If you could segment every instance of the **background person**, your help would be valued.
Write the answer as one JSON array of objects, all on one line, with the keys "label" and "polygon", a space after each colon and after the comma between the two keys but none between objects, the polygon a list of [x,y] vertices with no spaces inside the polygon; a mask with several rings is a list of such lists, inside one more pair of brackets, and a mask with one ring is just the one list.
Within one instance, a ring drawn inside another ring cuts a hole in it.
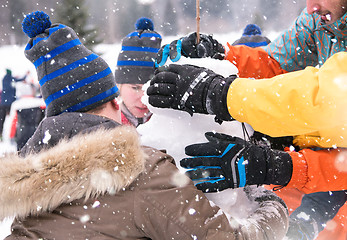
[{"label": "background person", "polygon": [[16,143],[18,151],[24,146],[28,139],[32,136],[36,129],[39,124],[44,117],[45,113],[45,104],[41,96],[37,96],[37,92],[40,88],[32,83],[22,82],[18,82],[16,85],[17,90],[16,93],[16,100],[12,104],[10,113],[9,120],[12,124],[10,134],[10,138],[14,139]]},{"label": "background person", "polygon": [[12,103],[16,100],[16,82],[24,81],[26,78],[28,73],[22,78],[17,78],[13,76],[12,77],[12,72],[10,69],[6,69],[6,74],[2,80],[2,88],[1,101],[0,106],[1,104],[0,117],[0,135],[2,138],[2,134],[4,122],[6,117],[10,112],[11,107]]},{"label": "background person", "polygon": [[153,77],[154,73],[154,64],[157,53],[160,47],[162,38],[158,33],[154,31],[154,25],[151,19],[145,18],[139,18],[135,24],[135,31],[130,33],[124,38],[122,40],[122,49],[118,56],[117,66],[115,72],[115,77],[122,101],[121,105],[122,117],[122,123],[132,125],[136,127],[148,121],[152,114],[147,107],[141,100],[144,93],[142,89],[143,85]]},{"label": "background person", "polygon": [[267,37],[262,35],[262,33],[261,29],[258,25],[254,24],[248,24],[245,28],[241,37],[232,43],[233,46],[238,45],[245,45],[249,47],[257,47],[264,46],[268,45],[271,41]]}]

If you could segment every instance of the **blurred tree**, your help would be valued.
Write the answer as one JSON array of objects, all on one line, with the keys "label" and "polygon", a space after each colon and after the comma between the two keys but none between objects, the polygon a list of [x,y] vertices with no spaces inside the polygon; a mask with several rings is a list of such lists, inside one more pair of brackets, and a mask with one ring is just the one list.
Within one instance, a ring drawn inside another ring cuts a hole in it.
[{"label": "blurred tree", "polygon": [[85,0],[63,0],[60,5],[57,6],[56,11],[57,12],[56,17],[56,22],[64,24],[74,29],[77,34],[85,46],[92,49],[96,45],[103,41],[98,37],[98,32],[97,28],[93,26],[88,24],[88,19],[89,17],[88,10],[85,5]]},{"label": "blurred tree", "polygon": [[177,17],[177,16],[171,0],[168,0],[164,12],[165,19],[163,19],[163,34],[166,35],[176,35],[178,30]]},{"label": "blurred tree", "polygon": [[[28,38],[22,33],[20,24],[23,19],[23,15],[39,10],[44,11],[51,16],[52,22],[61,22],[74,28],[84,42],[92,44],[98,43],[102,40],[107,43],[114,43],[133,30],[135,21],[140,17],[148,17],[154,20],[155,28],[158,32],[167,35],[186,34],[196,30],[196,0],[81,0],[62,0],[58,1],[36,0],[0,0],[0,45],[11,44],[25,44]],[[281,31],[289,27],[305,6],[305,1],[269,0],[200,0],[201,32],[214,34],[240,31],[249,23],[255,22],[261,25],[265,31]]]},{"label": "blurred tree", "polygon": [[[211,1],[205,0],[201,0],[200,3],[201,13],[205,13],[208,15],[215,17],[221,17],[230,16],[230,12],[226,11],[229,7],[230,0],[217,0]],[[181,5],[183,10],[188,16],[195,17],[196,15],[196,0],[181,0]]]},{"label": "blurred tree", "polygon": [[8,6],[8,1],[2,0],[0,0],[1,7],[0,22],[0,45],[10,44],[9,43],[9,38],[8,34],[10,31],[9,19],[10,13]]},{"label": "blurred tree", "polygon": [[[117,23],[119,26],[119,30],[121,34],[121,38],[125,37],[128,33],[134,31],[135,28],[134,25],[137,19],[141,17],[153,18],[153,15],[151,9],[151,5],[146,3],[139,0],[126,0],[128,1],[120,0],[116,0],[118,8],[119,6],[119,10],[117,13],[116,12],[118,21]],[[156,30],[156,25],[155,28]]]},{"label": "blurred tree", "polygon": [[265,26],[264,21],[265,23],[264,17],[260,12],[256,12],[255,14],[254,12],[254,17],[252,22],[250,22],[256,24],[263,30]]},{"label": "blurred tree", "polygon": [[10,43],[13,44],[24,43],[25,39],[26,40],[25,36],[22,31],[21,23],[23,19],[23,14],[24,16],[26,2],[23,0],[10,0],[12,1],[8,1],[8,5],[9,15],[8,14],[9,19],[8,19],[10,26],[10,33],[9,31]]}]

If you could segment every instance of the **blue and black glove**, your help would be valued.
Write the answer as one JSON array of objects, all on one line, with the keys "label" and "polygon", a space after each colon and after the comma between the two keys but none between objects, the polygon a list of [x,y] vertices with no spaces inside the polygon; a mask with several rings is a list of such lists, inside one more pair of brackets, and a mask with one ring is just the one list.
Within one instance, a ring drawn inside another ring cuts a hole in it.
[{"label": "blue and black glove", "polygon": [[197,188],[204,192],[215,192],[224,190],[228,188],[234,188],[243,187],[247,185],[253,185],[272,184],[285,186],[290,181],[292,173],[292,160],[289,154],[283,151],[272,150],[268,147],[258,146],[250,143],[238,137],[234,137],[219,133],[207,132],[205,136],[209,142],[190,145],[185,148],[185,154],[192,158],[185,158],[181,160],[180,165],[187,169],[186,174],[194,181]]},{"label": "blue and black glove", "polygon": [[191,65],[181,65],[172,64],[158,68],[155,72],[155,76],[153,77],[147,90],[149,102],[152,106],[162,108],[171,108],[186,111],[192,115],[194,113],[211,114],[216,116],[217,121],[228,121],[232,120],[227,107],[227,94],[230,84],[234,81],[237,76],[233,75],[225,78],[208,69]]},{"label": "blue and black glove", "polygon": [[180,59],[182,55],[186,57],[193,58],[199,58],[210,57],[221,60],[225,58],[224,57],[225,50],[222,44],[221,44],[210,35],[203,34],[199,34],[200,40],[197,45],[197,36],[196,31],[186,36],[174,41],[169,44],[162,46],[158,52],[156,61],[155,66],[158,67],[163,66],[166,62],[169,57],[173,63]]}]

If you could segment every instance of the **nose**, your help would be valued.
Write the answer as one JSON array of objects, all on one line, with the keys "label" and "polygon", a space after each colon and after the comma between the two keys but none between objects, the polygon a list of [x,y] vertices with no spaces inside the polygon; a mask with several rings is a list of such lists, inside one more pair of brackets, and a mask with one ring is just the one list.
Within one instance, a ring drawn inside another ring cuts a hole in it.
[{"label": "nose", "polygon": [[317,0],[307,0],[306,3],[307,10],[309,14],[313,14],[315,12],[319,12],[320,8],[321,8]]}]

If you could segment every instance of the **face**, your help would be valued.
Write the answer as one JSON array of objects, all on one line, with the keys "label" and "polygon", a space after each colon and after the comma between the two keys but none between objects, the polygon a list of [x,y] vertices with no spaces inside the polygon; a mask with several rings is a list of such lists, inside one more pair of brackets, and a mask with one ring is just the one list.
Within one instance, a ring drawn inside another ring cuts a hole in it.
[{"label": "face", "polygon": [[306,3],[307,9],[309,14],[316,13],[320,15],[322,20],[327,24],[329,24],[333,23],[339,19],[346,13],[347,9],[347,0],[307,0]]},{"label": "face", "polygon": [[149,114],[149,110],[146,105],[144,105],[141,101],[142,96],[144,95],[144,91],[142,90],[143,84],[121,84],[119,85],[120,95],[124,103],[128,109],[135,117],[140,118],[144,117],[148,112]]}]

